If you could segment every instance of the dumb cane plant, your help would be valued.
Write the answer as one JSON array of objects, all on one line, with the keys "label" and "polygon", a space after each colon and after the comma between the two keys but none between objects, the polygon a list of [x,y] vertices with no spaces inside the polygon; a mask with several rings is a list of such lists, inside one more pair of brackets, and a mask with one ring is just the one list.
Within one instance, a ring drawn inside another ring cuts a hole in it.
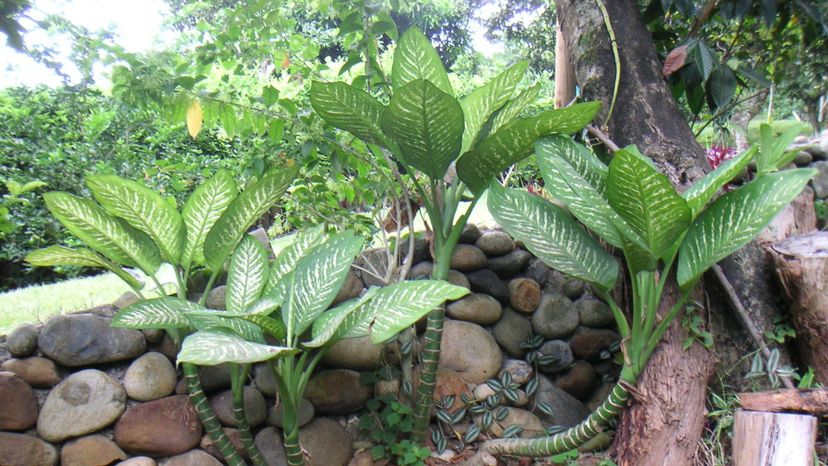
[{"label": "dumb cane plant", "polygon": [[[622,411],[638,378],[669,325],[681,311],[698,281],[706,270],[756,237],[784,206],[797,196],[815,173],[814,169],[797,169],[775,172],[789,160],[785,144],[767,139],[758,150],[752,148],[725,162],[682,193],[678,193],[665,175],[658,171],[652,161],[632,146],[616,151],[608,167],[584,146],[564,137],[550,136],[536,142],[535,149],[545,186],[557,204],[524,191],[504,188],[494,181],[489,192],[488,206],[498,223],[548,265],[576,278],[586,281],[609,303],[621,336],[624,361],[619,380],[604,403],[579,425],[557,435],[533,439],[497,439],[485,443],[477,457],[479,461],[485,454],[547,456],[574,449],[594,437]],[[600,245],[598,238],[623,251],[632,288],[630,321],[618,306],[611,294],[620,274],[617,260]],[[745,169],[755,156],[759,173],[754,180],[711,201],[719,190]],[[658,309],[669,293],[676,301],[660,319]]]},{"label": "dumb cane plant", "polygon": [[[570,134],[583,128],[599,110],[599,103],[578,104],[565,109],[547,111],[530,118],[518,118],[519,114],[537,98],[540,89],[537,85],[520,92],[515,91],[528,66],[526,62],[520,62],[505,70],[488,83],[459,100],[455,96],[446,71],[437,52],[419,29],[411,28],[400,38],[395,51],[386,105],[369,93],[342,82],[313,82],[311,89],[311,103],[317,114],[334,127],[347,131],[367,144],[372,152],[384,158],[390,158],[404,168],[422,201],[433,230],[434,256],[433,279],[443,280],[447,278],[454,249],[477,200],[487,188],[491,178],[531,154],[533,142],[540,137],[555,133]],[[445,310],[438,307],[429,313],[421,358],[421,376],[413,412],[414,420],[413,436],[416,442],[422,443],[428,429],[429,415],[432,404]],[[464,213],[454,220],[468,189],[472,193],[471,204]]]}]

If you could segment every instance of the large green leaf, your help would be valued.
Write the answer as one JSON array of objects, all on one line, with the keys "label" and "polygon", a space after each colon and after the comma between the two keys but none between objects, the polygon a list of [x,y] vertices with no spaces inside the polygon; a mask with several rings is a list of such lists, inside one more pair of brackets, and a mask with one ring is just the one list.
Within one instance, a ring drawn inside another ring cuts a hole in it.
[{"label": "large green leaf", "polygon": [[333,236],[324,243],[311,251],[299,260],[294,271],[282,280],[276,293],[284,296],[285,302],[282,306],[282,318],[294,336],[303,333],[311,324],[331,303],[341,288],[354,257],[360,252],[363,243],[362,239],[354,236],[352,232],[345,232]]},{"label": "large green leaf", "polygon": [[592,152],[582,144],[573,141],[571,137],[559,135],[552,135],[537,140],[534,145],[535,151],[539,159],[554,156],[563,159],[576,170],[578,174],[588,182],[602,197],[606,198],[606,179],[608,172],[608,167]]},{"label": "large green leaf", "polygon": [[310,94],[312,107],[322,119],[337,128],[350,132],[355,136],[368,143],[385,145],[381,124],[382,113],[384,109],[383,105],[368,93],[342,82],[325,83],[314,81],[311,86]]},{"label": "large green leaf", "polygon": [[693,218],[697,216],[722,186],[729,182],[746,168],[758,151],[753,147],[722,163],[714,170],[695,182],[692,186],[681,194],[687,201],[688,206],[691,210]]},{"label": "large green leaf", "polygon": [[486,138],[472,150],[462,155],[456,165],[458,175],[475,194],[479,194],[486,189],[493,178],[511,165],[532,154],[533,143],[540,137],[555,133],[571,133],[581,129],[592,120],[601,106],[597,101],[572,105],[566,108],[548,111],[531,118],[517,119]]},{"label": "large green leaf", "polygon": [[410,327],[426,314],[446,301],[461,298],[469,293],[468,289],[456,286],[440,280],[417,280],[400,282],[379,289],[372,298],[347,316],[336,335],[336,339],[362,336],[370,334],[372,342],[376,344],[382,343],[392,338],[404,329]]},{"label": "large green leaf", "polygon": [[485,85],[474,90],[461,101],[464,114],[465,125],[461,152],[465,152],[471,147],[485,123],[493,113],[505,104],[511,97],[517,84],[521,81],[528,67],[528,62],[520,61],[502,72]]},{"label": "large green leaf", "polygon": [[220,329],[228,329],[248,341],[264,343],[264,335],[260,326],[249,319],[246,319],[246,314],[219,310],[201,309],[186,311],[185,315],[197,330]]},{"label": "large green leaf", "polygon": [[245,364],[260,362],[297,353],[298,349],[266,345],[247,341],[231,332],[217,329],[199,331],[185,338],[177,358],[177,363],[190,363],[200,365],[217,365],[227,362]]},{"label": "large green leaf", "polygon": [[298,164],[277,172],[268,173],[256,183],[237,196],[208,233],[204,245],[204,253],[208,264],[212,270],[219,270],[223,265],[227,257],[235,248],[249,227],[274,205],[284,193],[298,173]]},{"label": "large green leaf", "polygon": [[349,300],[321,314],[312,324],[312,340],[307,342],[303,343],[304,346],[314,348],[323,346],[332,340],[337,335],[341,338],[345,334],[349,327],[354,325],[355,321],[351,320],[348,327],[342,325],[350,315],[355,311],[367,304],[382,287],[371,287],[368,291],[358,298]]},{"label": "large green leaf", "polygon": [[237,185],[229,171],[221,169],[212,177],[196,189],[187,200],[182,211],[182,216],[186,231],[185,247],[180,261],[182,266],[186,269],[193,263],[204,263],[204,242],[208,233],[237,195],[238,191]]},{"label": "large green leaf", "polygon": [[168,202],[156,192],[137,182],[112,175],[95,175],[86,177],[86,183],[95,198],[109,214],[123,219],[132,226],[150,236],[159,248],[162,259],[172,264],[177,265],[184,248],[185,230],[181,217],[174,205]]},{"label": "large green leaf", "polygon": [[532,105],[536,101],[541,89],[541,84],[539,83],[526,89],[510,100],[498,110],[496,112],[491,119],[491,123],[487,134],[495,133],[499,129],[507,124],[520,115],[520,113]]},{"label": "large green leaf", "polygon": [[427,38],[418,27],[411,27],[403,35],[398,42],[395,50],[391,76],[395,92],[404,86],[416,80],[421,79],[429,81],[441,91],[453,96],[452,88],[445,69],[439,55]]},{"label": "large green leaf", "polygon": [[186,317],[185,312],[203,309],[196,304],[176,297],[162,297],[140,301],[121,310],[113,317],[111,325],[115,327],[127,328],[144,329],[186,328],[191,326],[191,321]]},{"label": "large green leaf", "polygon": [[691,213],[686,201],[678,194],[666,176],[657,171],[650,161],[632,149],[622,149],[615,152],[614,158],[610,164],[607,179],[608,198],[611,206],[643,240],[647,250],[658,258],[663,257],[671,248],[681,234],[689,227],[691,220]]},{"label": "large green leaf", "polygon": [[266,295],[277,289],[277,285],[293,270],[298,262],[308,251],[324,242],[325,238],[325,233],[324,224],[319,226],[303,230],[298,233],[291,244],[284,249],[272,262],[267,283],[265,289]]},{"label": "large green leaf", "polygon": [[726,194],[718,199],[693,222],[680,248],[677,278],[681,287],[691,286],[710,267],[720,260],[728,256],[758,235],[779,212],[786,205],[798,195],[807,183],[817,172],[813,169],[796,169],[761,176],[739,189]]},{"label": "large green leaf", "polygon": [[458,102],[450,95],[440,90],[428,81],[417,79],[401,88],[397,89],[383,115],[382,126],[385,132],[395,140],[408,164],[424,173],[432,179],[442,179],[451,163],[458,156],[461,147],[463,128],[463,111]]},{"label": "large green leaf", "polygon": [[496,221],[501,225],[517,240],[522,241],[531,252],[551,267],[574,277],[594,284],[605,290],[611,289],[617,280],[618,268],[615,258],[608,253],[580,226],[559,207],[539,197],[524,191],[502,188],[498,183],[493,183],[488,195],[488,207]]},{"label": "large green leaf", "polygon": [[54,245],[46,248],[37,250],[30,253],[23,259],[28,263],[34,266],[55,266],[59,265],[68,266],[95,267],[103,268],[112,272],[134,289],[139,289],[143,286],[138,280],[123,269],[109,261],[98,253],[85,248],[75,249],[58,245]]},{"label": "large green leaf", "polygon": [[245,310],[258,300],[267,280],[268,268],[268,258],[265,250],[259,241],[249,235],[244,236],[231,257],[228,273],[226,292],[226,310],[236,312]]},{"label": "large green leaf", "polygon": [[129,266],[136,266],[149,275],[154,274],[160,264],[159,250],[150,237],[121,220],[111,216],[92,200],[84,199],[62,192],[49,192],[43,196],[48,209],[70,232],[90,247],[117,263]]}]

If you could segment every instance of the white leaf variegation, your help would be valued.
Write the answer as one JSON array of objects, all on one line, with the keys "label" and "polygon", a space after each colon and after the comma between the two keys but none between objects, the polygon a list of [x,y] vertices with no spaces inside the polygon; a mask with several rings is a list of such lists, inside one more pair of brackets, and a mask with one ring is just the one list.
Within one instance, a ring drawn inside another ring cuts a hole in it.
[{"label": "white leaf variegation", "polygon": [[244,364],[254,363],[294,354],[299,350],[292,348],[278,347],[248,341],[230,332],[216,329],[199,331],[185,338],[177,358],[177,363],[190,363],[198,365],[216,365],[228,362]]},{"label": "white leaf variegation", "polygon": [[398,42],[395,50],[391,76],[394,88],[399,89],[413,81],[420,79],[429,81],[440,90],[446,94],[453,95],[451,84],[440,57],[428,38],[417,27],[410,27],[402,36]]},{"label": "white leaf variegation", "polygon": [[272,292],[277,289],[277,285],[293,270],[298,262],[308,251],[324,242],[325,238],[324,229],[324,225],[320,225],[316,227],[303,230],[298,233],[292,243],[284,249],[274,260],[271,265],[267,284],[265,288],[265,295],[269,295]]},{"label": "white leaf variegation", "polygon": [[503,188],[494,182],[489,192],[488,206],[496,221],[501,225],[516,239],[523,242],[529,250],[548,265],[564,273],[596,285],[605,290],[611,289],[617,280],[618,267],[614,258],[608,253],[580,226],[561,208],[539,197],[527,192]]},{"label": "white leaf variegation", "polygon": [[93,267],[103,268],[112,272],[134,289],[139,289],[143,286],[138,280],[116,264],[114,264],[99,254],[88,249],[82,248],[75,249],[57,245],[31,252],[25,257],[25,261],[34,266],[55,266],[59,265],[70,266]]},{"label": "white leaf variegation", "polygon": [[377,287],[372,287],[367,292],[357,299],[353,299],[345,302],[323,313],[313,322],[312,329],[313,340],[303,343],[304,346],[314,348],[323,346],[329,342],[337,334],[344,334],[344,329],[343,324],[351,313],[367,304],[381,288]]},{"label": "white leaf variegation", "polygon": [[253,322],[242,318],[243,314],[215,310],[203,309],[198,309],[185,312],[185,316],[191,321],[193,327],[199,330],[203,330],[217,328],[229,329],[246,340],[260,343],[264,343],[264,336],[260,327]]},{"label": "white leaf variegation", "polygon": [[695,220],[688,231],[680,247],[677,274],[677,279],[681,287],[692,286],[707,269],[751,240],[762,231],[779,212],[786,205],[798,195],[807,183],[817,172],[813,169],[794,169],[771,174],[762,175],[739,189],[726,194],[718,199]]},{"label": "white leaf variegation", "polygon": [[536,101],[541,89],[541,84],[538,83],[533,86],[526,89],[510,100],[497,111],[491,119],[491,124],[487,134],[493,134],[499,129],[507,124],[517,117],[528,108]]},{"label": "white leaf variegation", "polygon": [[268,263],[267,254],[261,243],[250,235],[245,235],[231,256],[226,289],[226,310],[231,311],[243,311],[255,303],[258,299],[266,283],[268,270]]},{"label": "white leaf variegation", "polygon": [[196,304],[176,297],[161,297],[137,302],[121,310],[113,317],[111,325],[115,327],[143,329],[184,328],[192,326],[191,321],[186,317],[185,312],[203,309]]},{"label": "white leaf variegation", "polygon": [[229,171],[221,169],[207,181],[196,189],[189,197],[182,210],[182,218],[186,228],[186,238],[184,251],[180,261],[182,266],[187,269],[194,263],[201,264],[204,260],[204,242],[207,234],[238,194],[238,189],[235,181]]},{"label": "white leaf variegation", "polygon": [[522,79],[528,67],[528,62],[521,61],[503,71],[485,85],[474,90],[460,102],[464,115],[465,124],[462,142],[462,153],[471,148],[480,131],[491,115],[508,101],[514,92],[515,87]]},{"label": "white leaf variegation", "polygon": [[86,177],[86,183],[95,198],[109,214],[123,219],[133,227],[149,235],[159,248],[163,260],[172,264],[178,264],[184,248],[185,232],[181,217],[174,205],[166,201],[161,195],[137,182],[112,175],[95,175]]},{"label": "white leaf variegation", "polygon": [[350,132],[355,136],[368,143],[384,145],[385,138],[381,128],[381,119],[384,108],[382,104],[368,93],[362,90],[341,82],[326,83],[314,81],[311,86],[310,95],[312,107],[321,118],[334,127]]},{"label": "white leaf variegation", "polygon": [[534,145],[539,160],[545,158],[554,156],[563,159],[606,200],[606,180],[609,169],[599,158],[582,144],[573,141],[571,137],[559,135],[552,135],[537,140]]}]

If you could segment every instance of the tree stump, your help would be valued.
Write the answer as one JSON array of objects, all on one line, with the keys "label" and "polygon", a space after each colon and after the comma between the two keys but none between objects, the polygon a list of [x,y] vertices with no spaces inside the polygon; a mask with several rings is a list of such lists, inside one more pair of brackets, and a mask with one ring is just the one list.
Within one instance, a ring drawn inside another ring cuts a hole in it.
[{"label": "tree stump", "polygon": [[818,231],[804,235],[792,237],[777,243],[772,246],[778,274],[784,289],[793,304],[791,311],[792,322],[797,332],[797,342],[803,361],[815,370],[817,380],[824,385],[828,385],[828,232]]},{"label": "tree stump", "polygon": [[814,461],[817,420],[814,416],[798,414],[758,412],[737,410],[734,417],[733,466],[814,466]]}]

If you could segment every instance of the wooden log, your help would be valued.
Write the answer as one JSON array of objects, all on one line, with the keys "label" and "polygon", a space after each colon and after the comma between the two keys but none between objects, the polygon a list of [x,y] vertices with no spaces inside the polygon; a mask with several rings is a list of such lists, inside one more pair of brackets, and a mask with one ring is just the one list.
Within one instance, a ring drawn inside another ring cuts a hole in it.
[{"label": "wooden log", "polygon": [[779,276],[786,294],[792,300],[791,319],[797,333],[797,342],[803,361],[815,371],[817,380],[824,385],[828,385],[828,231],[818,231],[809,234],[792,237],[774,244],[772,249]]},{"label": "wooden log", "polygon": [[779,412],[788,412],[807,413],[817,415],[828,415],[828,389],[821,388],[819,389],[788,389],[764,392],[740,393],[738,396],[742,409],[750,411]]},{"label": "wooden log", "polygon": [[815,443],[817,430],[817,420],[814,416],[799,414],[771,413],[737,410],[734,417],[733,458],[733,466],[814,466]]}]

